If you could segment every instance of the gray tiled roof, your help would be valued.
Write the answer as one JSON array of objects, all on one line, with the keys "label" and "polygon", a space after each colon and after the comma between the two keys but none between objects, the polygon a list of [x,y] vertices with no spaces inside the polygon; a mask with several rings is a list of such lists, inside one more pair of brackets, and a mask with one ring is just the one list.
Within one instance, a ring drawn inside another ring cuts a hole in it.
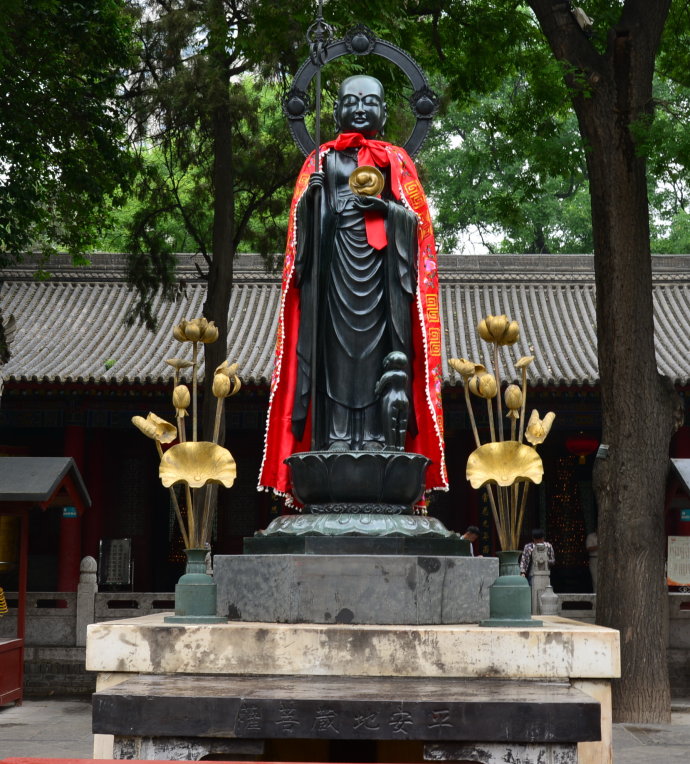
[{"label": "gray tiled roof", "polygon": [[[15,315],[17,326],[9,361],[0,371],[5,380],[72,381],[118,384],[166,381],[172,372],[163,359],[171,357],[190,357],[191,348],[172,339],[172,327],[182,319],[201,316],[205,288],[190,256],[181,256],[178,272],[184,283],[174,302],[158,300],[153,308],[160,328],[154,333],[139,325],[125,325],[135,303],[135,295],[124,283],[121,256],[97,255],[91,267],[77,269],[68,264],[53,266],[53,280],[38,283],[31,278],[31,264],[1,272],[0,303],[4,316]],[[594,276],[591,256],[446,256],[440,258],[442,313],[445,327],[444,370],[448,384],[458,381],[446,362],[449,357],[466,357],[483,362],[487,345],[476,337],[475,324],[488,313],[506,313],[521,324],[521,337],[516,346],[502,349],[503,376],[518,378],[512,363],[522,355],[537,356],[529,371],[531,384],[593,385],[597,380]],[[266,273],[258,257],[242,256],[236,261],[234,285],[229,312],[231,325],[228,359],[238,361],[244,382],[265,383],[270,377],[279,298],[279,275]],[[690,258],[683,256],[654,256],[656,345],[659,369],[681,385],[690,382]],[[115,360],[109,370],[105,362]]]}]

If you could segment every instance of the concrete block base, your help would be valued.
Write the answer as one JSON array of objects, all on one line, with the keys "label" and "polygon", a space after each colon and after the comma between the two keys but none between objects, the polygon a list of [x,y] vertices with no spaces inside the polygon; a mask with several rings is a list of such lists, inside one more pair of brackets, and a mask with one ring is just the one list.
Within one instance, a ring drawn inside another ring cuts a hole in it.
[{"label": "concrete block base", "polygon": [[357,624],[394,624],[409,625],[474,623],[489,617],[489,588],[498,575],[498,561],[494,558],[479,558],[452,556],[369,555],[270,555],[214,556],[214,576],[218,589],[218,615],[236,621],[276,623]]}]

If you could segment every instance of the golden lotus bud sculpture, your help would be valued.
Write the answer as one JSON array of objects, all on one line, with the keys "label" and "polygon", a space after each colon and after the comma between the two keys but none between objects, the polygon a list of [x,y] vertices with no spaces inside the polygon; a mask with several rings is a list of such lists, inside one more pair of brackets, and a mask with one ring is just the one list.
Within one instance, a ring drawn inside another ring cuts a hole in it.
[{"label": "golden lotus bud sculpture", "polygon": [[188,320],[184,320],[174,328],[173,335],[177,340],[183,342],[187,341],[195,343],[200,342],[207,344],[214,342],[218,339],[219,334],[218,330],[213,321],[209,321],[203,317],[186,321]]},{"label": "golden lotus bud sculpture", "polygon": [[213,395],[217,398],[226,398],[230,393],[233,386],[229,377],[221,373],[222,374],[215,374],[212,385],[212,389]]},{"label": "golden lotus bud sculpture", "polygon": [[522,405],[522,392],[518,386],[514,384],[510,384],[506,389],[504,396],[506,406],[509,411],[507,416],[512,419],[519,419],[519,410]]},{"label": "golden lotus bud sculpture", "polygon": [[496,379],[492,374],[486,373],[478,378],[478,385],[479,395],[483,398],[488,399],[492,399],[496,397],[498,390]]},{"label": "golden lotus bud sculpture", "polygon": [[489,315],[480,321],[477,328],[480,337],[487,342],[494,343],[498,345],[513,345],[519,338],[519,324],[515,321],[510,321],[506,315],[497,316]]},{"label": "golden lotus bud sculpture", "polygon": [[543,443],[549,433],[555,417],[554,413],[550,412],[545,415],[544,420],[540,419],[538,410],[534,410],[530,417],[525,434],[526,440],[535,446]]},{"label": "golden lotus bud sculpture", "polygon": [[175,406],[177,418],[187,416],[187,412],[186,409],[190,406],[191,400],[190,391],[186,385],[177,385],[173,391],[173,406]]},{"label": "golden lotus bud sculpture", "polygon": [[132,418],[132,423],[143,433],[148,437],[160,443],[168,444],[173,442],[177,436],[177,428],[165,420],[150,412],[145,419],[139,415]]},{"label": "golden lotus bud sculpture", "polygon": [[[491,354],[493,373],[487,371],[487,367],[467,359],[449,359],[449,366],[461,376],[464,388],[466,403],[476,447],[468,459],[466,475],[474,489],[486,488],[501,548],[505,550],[518,550],[529,484],[539,484],[543,477],[543,463],[535,447],[545,441],[556,415],[550,412],[540,419],[538,412],[533,411],[525,430],[525,413],[527,393],[527,371],[535,356],[523,356],[514,364],[521,377],[520,384],[508,384],[502,396],[501,367],[499,363],[499,348],[516,344],[520,336],[519,324],[506,316],[490,314],[479,322],[477,329],[480,338],[492,345]],[[482,444],[473,409],[471,394],[486,400],[489,428],[489,441]],[[506,416],[510,421],[510,433],[504,432],[503,399],[508,412]]]},{"label": "golden lotus bud sculpture", "polygon": [[[177,426],[169,423],[152,413],[145,418],[136,415],[131,421],[146,435],[154,440],[160,457],[159,476],[164,487],[168,488],[185,547],[189,549],[201,549],[209,541],[213,518],[213,492],[218,484],[230,488],[236,478],[236,464],[230,452],[218,443],[225,399],[239,392],[241,384],[236,363],[230,365],[226,360],[217,368],[213,380],[212,391],[216,399],[215,421],[211,440],[198,440],[197,402],[198,394],[198,345],[215,342],[220,334],[213,321],[199,318],[180,322],[173,330],[173,335],[179,342],[192,344],[192,359],[170,358],[165,361],[174,371],[172,402],[176,415]],[[192,391],[184,384],[180,384],[180,372],[190,368],[192,379]],[[186,418],[191,404],[192,410],[192,438],[188,441]],[[174,486],[182,484],[184,502],[182,509]],[[161,444],[172,444],[176,439],[178,444],[171,445],[164,453]]]},{"label": "golden lotus bud sculpture", "polygon": [[448,361],[450,367],[459,374],[466,381],[476,373],[476,364],[469,360],[464,358],[458,359],[453,358]]}]

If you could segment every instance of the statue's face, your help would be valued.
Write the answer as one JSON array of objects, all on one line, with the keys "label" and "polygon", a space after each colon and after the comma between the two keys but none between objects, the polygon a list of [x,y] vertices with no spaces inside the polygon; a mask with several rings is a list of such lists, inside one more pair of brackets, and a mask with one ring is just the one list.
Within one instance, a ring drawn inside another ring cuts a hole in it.
[{"label": "statue's face", "polygon": [[382,130],[386,122],[387,112],[382,84],[373,77],[359,75],[347,78],[341,85],[334,110],[336,125],[339,131],[344,133],[353,132],[360,133],[367,137],[372,137]]}]

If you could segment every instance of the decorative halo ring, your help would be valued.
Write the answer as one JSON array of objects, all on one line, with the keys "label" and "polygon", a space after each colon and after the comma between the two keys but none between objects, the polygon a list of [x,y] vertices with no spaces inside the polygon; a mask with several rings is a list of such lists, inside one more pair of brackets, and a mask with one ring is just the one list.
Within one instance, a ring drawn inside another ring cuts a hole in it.
[{"label": "decorative halo ring", "polygon": [[[346,55],[376,55],[386,59],[397,66],[408,78],[412,86],[413,94],[409,100],[411,109],[416,118],[415,126],[403,147],[411,156],[416,155],[423,144],[431,124],[431,120],[438,109],[438,97],[429,86],[423,71],[412,57],[400,48],[376,37],[372,31],[362,24],[348,31],[344,38],[328,44],[323,55],[324,64]],[[300,67],[282,106],[294,140],[306,157],[316,148],[315,143],[306,126],[305,119],[311,108],[307,94],[308,87],[315,75],[319,67],[310,58]]]}]

